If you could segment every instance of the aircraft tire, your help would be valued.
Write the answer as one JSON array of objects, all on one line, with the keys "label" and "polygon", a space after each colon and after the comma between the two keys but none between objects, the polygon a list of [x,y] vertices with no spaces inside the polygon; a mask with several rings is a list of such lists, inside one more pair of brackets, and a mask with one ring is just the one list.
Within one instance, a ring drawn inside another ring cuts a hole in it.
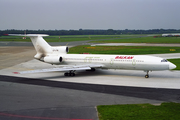
[{"label": "aircraft tire", "polygon": [[75,76],[75,73],[72,73],[72,76]]},{"label": "aircraft tire", "polygon": [[64,76],[69,76],[68,73],[64,73]]},{"label": "aircraft tire", "polygon": [[149,75],[145,75],[145,78],[149,78]]},{"label": "aircraft tire", "polygon": [[75,73],[64,73],[64,76],[75,76]]}]

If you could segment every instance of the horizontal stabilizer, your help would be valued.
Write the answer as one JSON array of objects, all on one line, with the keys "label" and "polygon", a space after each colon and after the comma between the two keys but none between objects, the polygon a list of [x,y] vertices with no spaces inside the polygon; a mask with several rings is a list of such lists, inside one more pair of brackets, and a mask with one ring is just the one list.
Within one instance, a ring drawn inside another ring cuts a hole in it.
[{"label": "horizontal stabilizer", "polygon": [[42,36],[43,37],[48,36],[50,35],[44,34],[8,34],[6,35],[13,36],[21,36],[34,37]]}]

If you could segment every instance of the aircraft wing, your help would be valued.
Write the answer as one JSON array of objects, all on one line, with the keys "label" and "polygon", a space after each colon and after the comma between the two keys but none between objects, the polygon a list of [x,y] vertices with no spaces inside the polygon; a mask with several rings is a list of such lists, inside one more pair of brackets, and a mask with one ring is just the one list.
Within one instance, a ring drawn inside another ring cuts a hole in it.
[{"label": "aircraft wing", "polygon": [[12,73],[16,74],[20,74],[35,73],[48,72],[61,71],[67,72],[65,71],[69,71],[73,70],[71,71],[85,70],[91,70],[91,68],[100,68],[104,65],[98,64],[86,64],[88,65],[83,65],[69,66],[58,68],[53,68],[43,69],[31,70],[27,71],[15,72]]}]

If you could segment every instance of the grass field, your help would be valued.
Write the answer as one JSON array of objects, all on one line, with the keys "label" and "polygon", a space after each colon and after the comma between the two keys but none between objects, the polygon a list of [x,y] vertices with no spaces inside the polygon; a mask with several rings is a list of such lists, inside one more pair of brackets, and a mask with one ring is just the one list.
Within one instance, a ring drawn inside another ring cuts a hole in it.
[{"label": "grass field", "polygon": [[[116,39],[120,38],[135,37],[139,35],[69,35],[67,36],[60,36],[60,39],[59,36],[52,36],[44,37],[44,39],[48,42],[66,42],[79,41],[92,40],[96,40],[111,39]],[[18,36],[1,36],[0,39],[0,41],[25,41],[30,42],[30,40],[27,36],[27,39],[22,39],[22,37]]]},{"label": "grass field", "polygon": [[98,113],[99,117],[100,120],[180,120],[180,103],[163,103],[159,106],[155,106],[150,104],[140,104],[122,105],[107,105],[97,106]]},{"label": "grass field", "polygon": [[180,53],[180,47],[161,47],[145,46],[97,46],[81,45],[83,46],[78,46],[70,48],[69,53],[74,53],[79,54],[77,53],[82,53],[83,50],[83,53],[98,54],[120,54],[125,55],[123,54],[135,55],[150,54],[154,54],[171,53]]},{"label": "grass field", "polygon": [[138,38],[126,38],[122,39],[108,40],[102,40],[92,41],[92,43],[167,43],[165,44],[170,43],[180,43],[180,37],[159,37],[155,38],[151,37],[140,37]]},{"label": "grass field", "polygon": [[[52,36],[44,37],[44,39],[48,42],[68,42],[77,41],[81,41],[94,40],[90,42],[97,43],[167,43],[180,43],[180,38],[178,37],[160,37],[156,38],[150,37],[140,37],[143,35],[69,35],[65,36],[60,36],[60,39],[59,36]],[[0,41],[25,41],[30,42],[30,40],[27,36],[27,39],[22,39],[22,37],[16,36],[1,36],[0,39]]]}]

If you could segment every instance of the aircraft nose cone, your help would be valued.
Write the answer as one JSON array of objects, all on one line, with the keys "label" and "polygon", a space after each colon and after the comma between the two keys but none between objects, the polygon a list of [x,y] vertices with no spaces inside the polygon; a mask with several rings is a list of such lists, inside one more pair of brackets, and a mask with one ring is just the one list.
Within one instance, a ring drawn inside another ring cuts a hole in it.
[{"label": "aircraft nose cone", "polygon": [[171,63],[169,65],[169,69],[175,69],[176,67],[177,66]]}]

